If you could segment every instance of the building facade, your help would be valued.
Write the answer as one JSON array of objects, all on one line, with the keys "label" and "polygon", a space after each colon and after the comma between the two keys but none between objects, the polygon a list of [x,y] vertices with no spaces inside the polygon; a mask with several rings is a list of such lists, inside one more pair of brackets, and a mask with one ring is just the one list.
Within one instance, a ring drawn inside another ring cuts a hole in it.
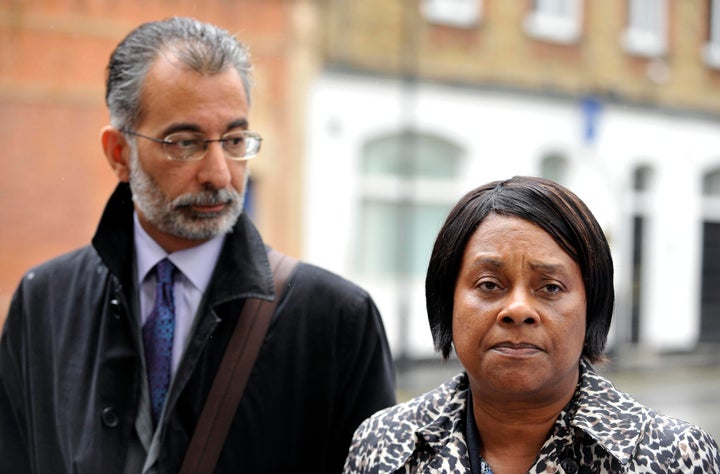
[{"label": "building facade", "polygon": [[717,1],[687,2],[668,0],[547,0],[507,2],[500,0],[324,1],[323,71],[310,93],[307,120],[304,255],[360,282],[378,299],[396,357],[414,359],[434,356],[424,305],[424,273],[434,237],[451,205],[465,192],[488,181],[521,174],[547,176],[568,186],[587,202],[607,233],[615,257],[617,301],[611,339],[612,348],[636,347],[650,351],[685,351],[720,342],[720,242],[718,197],[720,193],[720,68],[715,51],[720,41],[720,6]]}]

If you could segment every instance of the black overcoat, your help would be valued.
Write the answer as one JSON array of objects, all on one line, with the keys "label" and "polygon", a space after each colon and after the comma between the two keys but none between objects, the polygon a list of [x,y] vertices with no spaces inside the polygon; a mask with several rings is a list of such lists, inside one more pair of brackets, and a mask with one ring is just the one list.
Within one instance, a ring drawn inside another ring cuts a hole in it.
[{"label": "black overcoat", "polygon": [[[107,204],[92,245],[67,254],[28,271],[15,292],[0,342],[0,473],[122,473],[141,394],[142,348],[135,293],[131,195],[127,184],[120,184]],[[395,374],[380,315],[368,293],[338,276],[314,266],[300,262],[273,317],[222,452],[217,472],[289,472],[340,473],[354,429],[370,414],[395,402]],[[169,415],[161,433],[160,472],[177,472],[216,371],[246,297],[273,298],[273,284],[265,246],[250,220],[243,214],[226,240],[199,312],[198,322],[168,398]]]}]

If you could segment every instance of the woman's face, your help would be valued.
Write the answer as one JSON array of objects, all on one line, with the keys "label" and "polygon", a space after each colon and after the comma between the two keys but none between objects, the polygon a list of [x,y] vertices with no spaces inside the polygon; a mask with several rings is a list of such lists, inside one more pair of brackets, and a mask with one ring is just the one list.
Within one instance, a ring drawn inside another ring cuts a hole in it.
[{"label": "woman's face", "polygon": [[458,358],[468,373],[474,397],[503,401],[526,401],[534,404],[548,402],[569,396],[574,392],[579,372],[578,364],[582,352],[586,327],[586,294],[579,265],[541,227],[520,218],[490,214],[472,235],[464,252],[454,294],[453,325],[453,341]]}]

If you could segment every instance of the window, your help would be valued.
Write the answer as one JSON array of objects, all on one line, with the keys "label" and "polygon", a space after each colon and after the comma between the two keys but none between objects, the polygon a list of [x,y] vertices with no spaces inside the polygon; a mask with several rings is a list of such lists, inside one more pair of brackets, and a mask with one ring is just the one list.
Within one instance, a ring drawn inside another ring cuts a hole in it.
[{"label": "window", "polygon": [[540,162],[540,173],[541,177],[552,180],[558,183],[562,184],[567,182],[567,170],[568,166],[566,157],[560,153],[553,152],[545,155]]},{"label": "window", "polygon": [[720,309],[720,293],[718,289],[720,285],[720,168],[716,167],[707,171],[702,177],[703,205],[703,245],[702,249],[701,290],[700,310],[701,314],[700,331],[700,342],[720,343],[720,320],[718,316]]},{"label": "window", "polygon": [[646,215],[651,212],[653,199],[654,188],[656,181],[656,171],[650,164],[640,164],[633,170],[632,181],[634,196],[634,213],[640,215]]},{"label": "window", "polygon": [[623,37],[623,44],[626,50],[632,54],[647,57],[656,57],[664,55],[667,50],[667,0],[629,0],[628,11],[628,25]]},{"label": "window", "polygon": [[703,194],[707,195],[720,196],[720,169],[717,169],[707,173],[703,177]]},{"label": "window", "polygon": [[654,169],[649,165],[640,165],[634,170],[633,177],[633,187],[634,191],[639,192],[646,192],[651,191],[654,181]]},{"label": "window", "polygon": [[715,221],[720,222],[720,168],[716,168],[711,170],[710,170],[703,175],[702,182],[703,204],[703,212],[706,218],[711,218]]},{"label": "window", "polygon": [[703,48],[703,59],[709,66],[720,69],[720,0],[708,0],[708,9],[709,11],[707,28],[708,34],[707,41]]},{"label": "window", "polygon": [[422,5],[422,12],[427,20],[434,23],[443,24],[460,27],[471,27],[477,24],[480,20],[482,7],[481,0],[423,0]]},{"label": "window", "polygon": [[424,275],[435,238],[450,209],[448,205],[442,204],[411,202],[407,200],[385,200],[368,197],[363,200],[361,206],[359,237],[359,258],[357,262],[357,270],[364,275],[385,277],[390,276]]},{"label": "window", "polygon": [[561,43],[572,43],[578,41],[581,35],[582,13],[582,0],[535,0],[533,8],[525,20],[525,29],[528,34],[539,39]]},{"label": "window", "polygon": [[460,150],[455,146],[441,139],[431,136],[418,134],[409,130],[399,134],[387,136],[367,143],[363,151],[362,168],[363,174],[367,176],[398,176],[406,178],[420,177],[431,178],[452,178],[456,176]]},{"label": "window", "polygon": [[410,132],[405,132],[371,140],[364,146],[361,163],[362,179],[358,218],[357,245],[355,266],[359,274],[371,277],[422,276],[425,272],[434,240],[456,197],[456,180],[460,171],[461,149],[455,145],[438,137]]},{"label": "window", "polygon": [[631,309],[629,327],[628,342],[635,343],[640,342],[641,323],[643,315],[643,293],[647,271],[647,261],[645,249],[648,247],[651,236],[648,230],[648,223],[652,213],[653,191],[655,187],[656,175],[654,168],[650,165],[642,163],[633,170],[632,183],[634,194],[634,205],[631,224],[632,234],[632,245],[631,276],[632,280]]}]

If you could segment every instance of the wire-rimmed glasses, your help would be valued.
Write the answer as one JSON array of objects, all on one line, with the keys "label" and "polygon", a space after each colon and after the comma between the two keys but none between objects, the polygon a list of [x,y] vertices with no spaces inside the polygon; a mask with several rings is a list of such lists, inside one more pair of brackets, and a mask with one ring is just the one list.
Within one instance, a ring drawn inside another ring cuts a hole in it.
[{"label": "wire-rimmed glasses", "polygon": [[201,160],[207,152],[209,143],[214,142],[220,143],[227,158],[234,161],[244,161],[256,156],[260,149],[262,138],[258,133],[246,130],[232,131],[224,134],[218,139],[208,139],[203,133],[190,131],[183,131],[170,134],[163,139],[159,139],[141,134],[127,129],[121,129],[122,133],[147,139],[162,145],[168,159],[175,161],[194,161]]}]

